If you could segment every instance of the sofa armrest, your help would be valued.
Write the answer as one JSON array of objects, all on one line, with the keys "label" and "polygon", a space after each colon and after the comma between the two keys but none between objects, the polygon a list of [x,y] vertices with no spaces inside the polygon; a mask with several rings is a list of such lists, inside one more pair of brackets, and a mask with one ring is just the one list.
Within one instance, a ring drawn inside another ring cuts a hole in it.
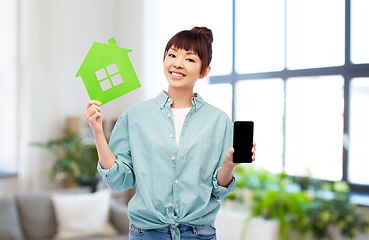
[{"label": "sofa armrest", "polygon": [[129,230],[129,224],[130,222],[127,215],[128,213],[128,207],[125,205],[116,201],[112,200],[110,207],[110,219],[115,228],[122,234],[127,234],[128,236]]}]

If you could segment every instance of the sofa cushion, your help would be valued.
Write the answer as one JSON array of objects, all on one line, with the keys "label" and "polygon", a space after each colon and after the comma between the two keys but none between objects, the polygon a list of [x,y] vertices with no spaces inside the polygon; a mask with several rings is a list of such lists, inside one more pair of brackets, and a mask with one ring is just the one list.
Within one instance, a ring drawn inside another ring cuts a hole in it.
[{"label": "sofa cushion", "polygon": [[128,235],[129,231],[129,227],[130,221],[127,215],[128,215],[128,207],[113,200],[111,204],[110,213],[110,219],[115,228],[122,234]]},{"label": "sofa cushion", "polygon": [[[119,235],[115,237],[91,237],[83,238],[69,239],[72,240],[128,240],[128,235]],[[53,238],[48,238],[46,239],[41,239],[44,240],[56,240]]]},{"label": "sofa cushion", "polygon": [[14,198],[0,198],[0,232],[1,234],[0,239],[5,240],[23,240],[24,238],[21,228],[19,220],[18,213],[15,200]]},{"label": "sofa cushion", "polygon": [[88,194],[77,194],[73,195],[65,194],[56,194],[51,197],[55,211],[57,222],[57,233],[55,236],[56,239],[73,239],[91,237],[100,237],[104,236],[113,237],[119,234],[109,221],[109,213],[111,197],[111,193],[108,189]]},{"label": "sofa cushion", "polygon": [[50,198],[50,194],[27,194],[23,195],[18,195],[17,198],[19,210],[20,217],[26,239],[34,239],[51,238],[56,232],[56,224],[54,211],[52,203]]}]

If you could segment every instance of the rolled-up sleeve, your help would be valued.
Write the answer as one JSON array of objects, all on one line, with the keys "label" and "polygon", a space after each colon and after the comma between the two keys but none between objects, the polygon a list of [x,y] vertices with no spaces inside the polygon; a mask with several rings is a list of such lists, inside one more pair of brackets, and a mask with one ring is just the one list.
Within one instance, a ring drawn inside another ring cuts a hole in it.
[{"label": "rolled-up sleeve", "polygon": [[115,164],[109,169],[103,169],[99,162],[97,166],[97,169],[101,176],[104,183],[105,183],[113,190],[119,192],[125,189],[132,188],[135,186],[135,177],[130,150],[129,140],[128,117],[127,112],[121,116],[119,118],[113,129],[109,144],[111,151],[115,154],[116,158]]},{"label": "rolled-up sleeve", "polygon": [[219,167],[216,172],[213,175],[213,188],[212,195],[218,200],[220,200],[224,198],[235,189],[236,185],[236,181],[234,176],[233,175],[232,180],[230,183],[227,187],[225,187],[218,185],[217,179],[217,175],[220,169]]},{"label": "rolled-up sleeve", "polygon": [[221,167],[223,163],[223,160],[228,150],[232,145],[233,139],[233,129],[231,120],[228,117],[225,131],[224,135],[223,148],[221,153],[220,158],[215,171],[214,171],[212,179],[213,187],[212,194],[217,200],[221,200],[234,190],[236,186],[236,181],[233,175],[232,180],[228,186],[226,187],[218,185],[217,176]]}]

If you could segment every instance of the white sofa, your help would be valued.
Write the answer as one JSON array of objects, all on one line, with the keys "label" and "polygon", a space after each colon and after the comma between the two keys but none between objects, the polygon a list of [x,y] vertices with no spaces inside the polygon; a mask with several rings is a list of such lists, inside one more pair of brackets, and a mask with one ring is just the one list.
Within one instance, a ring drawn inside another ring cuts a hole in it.
[{"label": "white sofa", "polygon": [[[55,202],[52,197],[58,196],[63,202],[63,196],[71,196],[75,201],[82,196],[95,196],[90,193],[73,193],[73,197],[69,191],[55,195],[55,193],[23,194],[19,194],[12,197],[0,198],[0,240],[47,240],[55,239],[57,232],[61,230],[60,216],[56,214]],[[103,240],[124,240],[128,239],[129,221],[127,217],[127,207],[123,204],[110,199],[107,208],[108,214],[106,218],[109,225],[112,225],[116,233],[115,236],[105,237],[99,234],[95,235],[73,238],[76,239]],[[81,222],[78,216],[73,221]],[[61,208],[58,205],[59,211]]]}]

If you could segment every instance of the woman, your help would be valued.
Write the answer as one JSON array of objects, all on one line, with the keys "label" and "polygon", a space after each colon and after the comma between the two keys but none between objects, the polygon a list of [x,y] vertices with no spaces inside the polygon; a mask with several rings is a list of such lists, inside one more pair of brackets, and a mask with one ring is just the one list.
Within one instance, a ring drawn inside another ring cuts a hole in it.
[{"label": "woman", "polygon": [[[204,27],[196,27],[192,29],[179,32],[170,39],[165,49],[163,63],[165,76],[169,84],[167,92],[161,92],[157,97],[135,105],[120,116],[113,130],[109,145],[105,139],[102,128],[102,116],[99,102],[93,100],[89,102],[85,115],[93,132],[99,156],[98,170],[106,184],[115,191],[131,188],[137,184],[136,194],[129,202],[128,207],[130,223],[129,240],[142,239],[216,239],[216,232],[214,228],[215,217],[220,207],[220,200],[235,189],[233,173],[237,164],[232,162],[232,122],[224,112],[206,102],[197,94],[193,92],[195,83],[209,74],[212,55],[212,44],[213,38],[211,30]],[[255,142],[252,156],[255,161]]]}]

